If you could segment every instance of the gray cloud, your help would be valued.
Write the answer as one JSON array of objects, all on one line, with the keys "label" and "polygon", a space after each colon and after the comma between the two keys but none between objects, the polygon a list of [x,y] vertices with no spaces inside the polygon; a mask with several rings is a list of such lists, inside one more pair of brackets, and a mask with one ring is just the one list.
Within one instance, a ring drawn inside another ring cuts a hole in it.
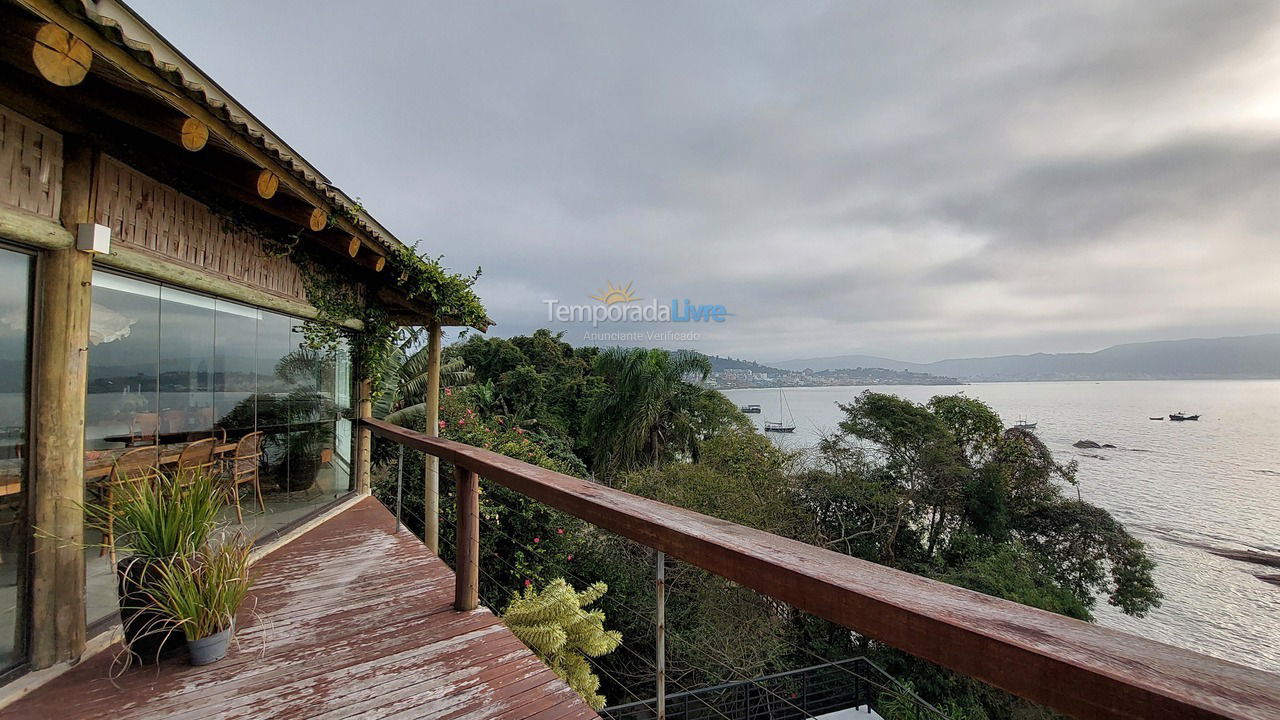
[{"label": "gray cloud", "polygon": [[[607,281],[634,281],[641,296],[723,303],[737,315],[693,344],[702,350],[766,359],[860,351],[924,360],[956,355],[1092,349],[1126,340],[1275,331],[1280,301],[1276,189],[1280,166],[1280,8],[1272,2],[1091,2],[1056,8],[1030,3],[519,3],[370,2],[362,6],[290,2],[181,3],[135,0],[137,10],[389,227],[459,269],[486,268],[479,287],[505,335],[546,325],[544,298],[583,303]],[[563,327],[578,342],[584,328]]]}]

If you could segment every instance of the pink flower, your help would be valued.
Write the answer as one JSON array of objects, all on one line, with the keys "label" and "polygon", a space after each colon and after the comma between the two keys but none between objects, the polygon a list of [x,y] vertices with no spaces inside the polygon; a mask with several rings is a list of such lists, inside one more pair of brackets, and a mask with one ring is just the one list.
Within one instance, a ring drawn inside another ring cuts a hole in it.
[{"label": "pink flower", "polygon": [[438,422],[438,424],[439,428],[443,430],[447,426],[447,422],[443,420],[442,420]]},{"label": "pink flower", "polygon": [[466,420],[464,419],[466,418],[461,418],[457,421],[457,425],[461,426],[465,425]]},{"label": "pink flower", "polygon": [[529,587],[533,584],[532,583],[530,579],[525,579],[524,581],[524,585],[525,587]]},{"label": "pink flower", "polygon": [[564,534],[564,529],[562,528],[558,528],[557,530],[557,534],[562,535]]},{"label": "pink flower", "polygon": [[452,395],[451,388],[445,387],[444,392],[446,396],[450,396]]},{"label": "pink flower", "polygon": [[535,537],[534,539],[533,537],[533,541],[536,545],[536,543],[540,543],[540,537]]},{"label": "pink flower", "polygon": [[566,557],[566,558],[568,561],[572,561],[573,560],[573,556],[572,554],[568,554]]}]

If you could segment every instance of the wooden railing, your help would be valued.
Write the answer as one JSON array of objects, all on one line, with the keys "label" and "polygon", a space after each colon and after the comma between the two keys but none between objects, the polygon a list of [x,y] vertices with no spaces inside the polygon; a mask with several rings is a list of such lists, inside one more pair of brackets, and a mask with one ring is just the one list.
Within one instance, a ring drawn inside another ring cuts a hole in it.
[{"label": "wooden railing", "polygon": [[476,496],[478,476],[608,530],[904,651],[1067,714],[1082,718],[1140,718],[1189,720],[1195,718],[1280,719],[1280,676],[950,585],[561,474],[476,447],[432,437],[378,420],[361,421],[375,435],[454,464],[458,487],[457,608],[470,610],[477,605],[479,533]]}]

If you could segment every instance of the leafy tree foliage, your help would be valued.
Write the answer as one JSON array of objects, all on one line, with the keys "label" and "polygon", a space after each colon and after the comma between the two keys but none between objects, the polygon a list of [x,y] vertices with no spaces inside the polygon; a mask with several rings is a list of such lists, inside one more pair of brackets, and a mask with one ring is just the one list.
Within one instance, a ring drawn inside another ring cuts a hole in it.
[{"label": "leafy tree foliage", "polygon": [[[1075,463],[1060,464],[1032,433],[1006,428],[990,407],[964,395],[937,396],[924,405],[870,391],[843,405],[841,428],[806,457],[782,452],[723,396],[696,383],[709,369],[704,356],[655,350],[575,349],[547,330],[523,338],[472,338],[445,350],[451,373],[441,396],[441,435],[579,477],[594,476],[626,491],[1056,613],[1089,621],[1099,597],[1135,616],[1160,604],[1146,548],[1106,511],[1083,500],[1075,484]],[[868,653],[956,718],[1050,718],[1047,712],[987,686],[932,666],[688,565],[668,564],[667,648],[668,676],[681,687],[696,687],[814,664],[815,656],[836,659]],[[591,659],[604,670],[603,693],[617,699],[651,693],[653,644],[654,552],[482,480],[481,598],[492,605],[515,592],[532,603],[554,587],[553,595],[605,581],[611,592],[593,600],[627,640],[628,651]],[[421,427],[414,355],[405,352],[398,408],[405,425]],[[452,557],[452,484],[445,473],[442,488],[442,556]],[[421,458],[407,456],[405,497],[420,499]],[[375,492],[392,502],[395,489],[383,450]],[[602,691],[587,679],[588,694]]]},{"label": "leafy tree foliage", "polygon": [[596,396],[586,415],[583,430],[595,472],[608,476],[619,470],[628,470],[677,458],[697,459],[700,431],[705,432],[698,419],[699,400],[707,391],[689,382],[690,376],[704,381],[711,372],[711,365],[706,356],[686,351],[672,353],[662,350],[611,348],[600,353],[595,360],[595,372],[605,380],[606,390]]}]

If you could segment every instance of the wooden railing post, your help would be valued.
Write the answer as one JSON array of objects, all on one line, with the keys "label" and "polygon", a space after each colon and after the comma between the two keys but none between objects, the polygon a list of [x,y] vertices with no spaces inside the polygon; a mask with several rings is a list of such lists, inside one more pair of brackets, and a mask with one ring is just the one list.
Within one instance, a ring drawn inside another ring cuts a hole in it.
[{"label": "wooden railing post", "polygon": [[479,545],[479,490],[477,474],[459,466],[455,466],[456,499],[457,517],[455,611],[473,611],[478,605]]},{"label": "wooden railing post", "polygon": [[[426,418],[426,434],[431,437],[437,437],[439,433],[440,370],[442,347],[441,326],[438,321],[433,321],[428,330],[428,353],[427,382],[425,402]],[[439,555],[439,458],[429,454],[425,456],[424,485],[424,542],[432,553]]]},{"label": "wooden railing post", "polygon": [[372,434],[368,427],[362,421],[372,416],[371,380],[365,379],[358,382],[356,411],[357,417],[357,438],[356,483],[357,491],[362,494],[369,494],[371,490],[371,456]]}]

